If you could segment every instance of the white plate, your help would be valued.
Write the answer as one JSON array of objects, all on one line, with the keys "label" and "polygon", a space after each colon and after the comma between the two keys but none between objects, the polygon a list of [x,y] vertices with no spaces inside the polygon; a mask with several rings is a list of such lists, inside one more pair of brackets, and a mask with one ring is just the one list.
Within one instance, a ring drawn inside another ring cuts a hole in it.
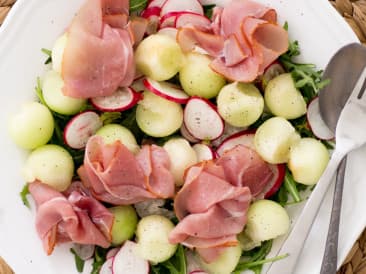
[{"label": "white plate", "polygon": [[[17,274],[29,273],[66,274],[76,273],[73,258],[68,250],[68,246],[57,247],[52,256],[46,256],[42,248],[41,242],[36,234],[34,224],[34,213],[23,206],[19,195],[24,183],[20,173],[25,154],[14,146],[7,135],[6,126],[9,115],[15,112],[25,100],[34,98],[33,92],[37,77],[43,74],[45,56],[41,53],[40,48],[51,48],[54,40],[60,35],[83,1],[79,0],[68,1],[62,0],[18,0],[0,31],[0,101],[2,102],[0,120],[1,167],[0,200],[0,254],[12,267]],[[332,55],[337,49],[348,43],[357,41],[356,37],[343,20],[329,4],[327,0],[262,0],[262,2],[274,7],[278,10],[281,22],[288,21],[291,39],[299,40],[303,54],[301,59],[315,64],[320,68],[324,68]],[[347,170],[340,233],[339,259],[343,260],[354,242],[366,224],[366,205],[364,197],[366,190],[366,178],[363,174],[366,152],[366,148],[351,155]],[[329,191],[304,250],[296,273],[318,274],[325,241],[331,202],[331,193]],[[86,266],[85,273],[90,273],[90,266]],[[292,209],[296,216],[298,209]]]}]

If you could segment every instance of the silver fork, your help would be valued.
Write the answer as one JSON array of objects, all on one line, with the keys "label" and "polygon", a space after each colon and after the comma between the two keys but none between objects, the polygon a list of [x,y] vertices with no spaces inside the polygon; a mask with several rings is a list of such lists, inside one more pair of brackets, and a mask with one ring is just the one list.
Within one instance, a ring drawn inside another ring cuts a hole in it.
[{"label": "silver fork", "polygon": [[294,227],[283,245],[277,254],[290,254],[284,259],[274,262],[270,267],[266,273],[269,274],[293,274],[294,269],[298,260],[299,255],[301,252],[314,220],[317,214],[326,192],[328,189],[337,168],[342,159],[350,152],[366,143],[366,128],[361,125],[366,119],[366,97],[365,93],[366,85],[366,68],[365,66],[347,102],[342,111],[337,124],[336,131],[336,146],[328,165],[305,205]]}]

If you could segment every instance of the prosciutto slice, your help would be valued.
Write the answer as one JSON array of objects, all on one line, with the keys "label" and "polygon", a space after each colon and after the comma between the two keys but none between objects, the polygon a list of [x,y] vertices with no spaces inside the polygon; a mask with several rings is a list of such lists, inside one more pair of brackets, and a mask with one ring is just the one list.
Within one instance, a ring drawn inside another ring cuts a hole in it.
[{"label": "prosciutto slice", "polygon": [[142,21],[145,19],[137,20],[127,24],[128,18],[129,0],[88,0],[82,7],[74,18],[68,29],[68,41],[64,51],[62,63],[62,75],[64,82],[63,92],[65,95],[77,98],[87,98],[110,95],[120,86],[128,86],[132,83],[134,76],[135,66],[133,58],[133,43],[141,39],[141,28],[147,25]]},{"label": "prosciutto slice", "polygon": [[74,188],[75,190],[70,189],[68,196],[64,195],[47,185],[37,181],[29,184],[29,190],[37,205],[36,226],[37,233],[42,240],[44,249],[49,256],[57,243],[73,241],[74,243],[85,244],[93,244],[101,246],[105,248],[110,245],[111,237],[111,231],[113,223],[113,215],[97,200]]},{"label": "prosciutto slice", "polygon": [[225,173],[225,177],[230,181],[230,183],[236,186],[245,186],[249,187],[251,194],[255,197],[261,193],[271,181],[271,180],[274,175],[268,163],[267,163],[253,150],[243,145],[238,145],[233,148],[227,151],[217,160],[216,164],[223,167]]},{"label": "prosciutto slice", "polygon": [[176,215],[180,221],[170,234],[169,239],[171,243],[181,243],[191,248],[195,248],[208,263],[213,260],[221,253],[212,251],[218,247],[223,247],[237,244],[236,235],[241,232],[246,222],[246,212],[251,200],[251,196],[249,188],[244,186],[234,186],[226,179],[224,168],[212,162],[203,162],[198,166],[194,166],[188,169],[186,173],[185,182],[183,187],[178,193],[175,198],[174,207]]},{"label": "prosciutto slice", "polygon": [[94,136],[88,140],[84,161],[84,164],[78,169],[78,173],[85,187],[99,200],[113,204],[120,205],[132,204],[154,198],[168,198],[174,196],[174,179],[169,171],[170,165],[169,157],[163,149],[155,145],[143,147],[137,156],[128,150],[123,144],[118,141],[112,144],[105,144],[100,136]]},{"label": "prosciutto slice", "polygon": [[265,68],[269,65],[288,49],[288,36],[286,30],[277,24],[277,15],[275,10],[250,0],[233,0],[224,7],[216,7],[213,12],[213,21],[209,30],[205,30],[189,27],[183,27],[178,32],[178,40],[183,50],[191,49],[193,45],[197,45],[207,51],[214,59],[210,66],[213,70],[229,79],[233,81],[250,82],[254,81],[259,75],[263,74]]}]

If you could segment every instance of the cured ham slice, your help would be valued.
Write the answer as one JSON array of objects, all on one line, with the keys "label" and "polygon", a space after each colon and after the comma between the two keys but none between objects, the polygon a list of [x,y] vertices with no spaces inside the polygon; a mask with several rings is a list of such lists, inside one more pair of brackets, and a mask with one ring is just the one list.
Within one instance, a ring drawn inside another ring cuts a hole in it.
[{"label": "cured ham slice", "polygon": [[[170,234],[168,239],[173,243],[181,243],[189,247],[201,250],[205,260],[209,262],[215,259],[219,254],[219,252],[210,252],[209,249],[234,245],[238,244],[237,243],[236,235],[241,232],[246,222],[246,212],[251,200],[251,196],[249,188],[244,186],[234,186],[226,179],[224,168],[210,161],[208,162],[202,162],[200,165],[189,168],[186,173],[184,186],[178,193],[175,198],[174,207],[176,215],[180,221]],[[210,254],[206,259],[204,254]]]},{"label": "cured ham slice", "polygon": [[93,244],[101,246],[105,248],[110,245],[111,237],[111,231],[113,223],[113,216],[99,201],[76,190],[69,190],[72,192],[67,196],[64,195],[47,185],[37,181],[29,184],[29,190],[37,205],[36,226],[37,233],[42,240],[44,249],[49,256],[57,243],[72,241],[72,242],[82,244]]},{"label": "cured ham slice", "polygon": [[217,160],[216,164],[223,167],[225,173],[225,177],[230,181],[230,183],[236,186],[245,186],[249,187],[252,195],[256,196],[261,193],[271,180],[274,175],[268,163],[267,163],[253,150],[243,145],[239,145],[227,151]]},{"label": "cured ham slice", "polygon": [[78,173],[83,183],[96,198],[105,202],[118,205],[123,205],[132,204],[154,198],[168,198],[174,196],[174,180],[169,171],[170,163],[167,153],[163,149],[156,146],[144,146],[137,156],[128,150],[123,144],[118,141],[112,144],[105,144],[100,136],[94,136],[87,142],[84,164],[78,169]]},{"label": "cured ham slice", "polygon": [[[214,58],[210,66],[214,71],[233,81],[248,82],[254,81],[259,75],[263,74],[265,68],[274,61],[282,54],[286,52],[288,48],[288,38],[287,31],[277,24],[277,15],[275,10],[250,0],[233,0],[223,7],[216,7],[213,12],[213,17],[211,26],[208,30],[189,27],[184,27],[179,30],[177,39],[183,50],[188,50],[197,45],[203,49]],[[221,39],[220,43],[216,42]]]},{"label": "cured ham slice", "polygon": [[87,98],[110,95],[120,86],[128,86],[132,83],[134,76],[133,43],[141,39],[141,28],[146,27],[141,20],[128,23],[128,16],[129,0],[88,0],[82,7],[74,18],[68,29],[68,40],[64,51],[62,63],[62,75],[64,82],[63,94],[77,98]]}]

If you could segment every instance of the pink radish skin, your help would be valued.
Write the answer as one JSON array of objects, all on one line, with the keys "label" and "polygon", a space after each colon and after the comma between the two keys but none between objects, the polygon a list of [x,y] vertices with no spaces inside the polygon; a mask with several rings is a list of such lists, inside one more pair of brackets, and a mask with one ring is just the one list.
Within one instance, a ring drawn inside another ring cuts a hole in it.
[{"label": "pink radish skin", "polygon": [[92,105],[99,110],[106,112],[110,112],[123,111],[131,108],[136,105],[141,98],[141,94],[138,93],[129,87],[127,88],[120,88],[110,96],[96,97],[89,99]]},{"label": "pink radish skin", "polygon": [[255,150],[254,143],[254,138],[255,130],[245,130],[234,134],[225,139],[218,147],[216,151],[219,156],[221,156],[224,152],[233,148],[237,145],[241,144],[246,146],[254,150]]},{"label": "pink radish skin", "polygon": [[173,84],[166,82],[161,82],[155,81],[149,78],[145,78],[143,81],[144,86],[150,91],[159,96],[166,99],[180,104],[184,104],[188,102],[189,97],[181,88]]},{"label": "pink radish skin", "polygon": [[144,10],[142,11],[141,16],[142,17],[147,19],[151,17],[151,16],[155,16],[160,17],[161,9],[160,7],[156,6],[151,6],[153,7],[148,7]]},{"label": "pink radish skin", "polygon": [[114,248],[113,248],[108,251],[106,255],[106,257],[107,259],[112,258],[119,252],[120,248],[118,247]]},{"label": "pink radish skin", "polygon": [[186,106],[184,110],[184,122],[185,126],[190,134],[194,137],[201,140],[213,140],[219,138],[222,134],[224,130],[224,123],[222,119],[218,113],[216,106],[206,99],[201,98],[196,96],[192,96],[188,101]]},{"label": "pink radish skin", "polygon": [[196,13],[190,12],[181,12],[176,16],[175,23],[175,28],[178,28],[183,27],[187,25],[191,25],[203,28],[209,28],[211,24],[211,21],[206,17],[202,15]]},{"label": "pink radish skin", "polygon": [[161,17],[170,12],[179,11],[188,11],[196,13],[202,15],[204,14],[202,6],[198,0],[183,0],[185,1],[179,0],[167,0],[162,7],[161,13]]},{"label": "pink radish skin", "polygon": [[184,124],[185,123],[183,123],[180,129],[180,132],[183,137],[187,140],[192,143],[196,143],[200,141],[200,140],[192,136],[187,129]]},{"label": "pink radish skin", "polygon": [[196,153],[198,162],[199,162],[216,159],[215,158],[216,154],[211,147],[207,146],[209,145],[199,143],[192,146]]},{"label": "pink radish skin", "polygon": [[114,257],[109,257],[111,258],[107,258],[107,259],[103,264],[100,270],[99,269],[99,274],[113,274],[112,268]]},{"label": "pink radish skin", "polygon": [[196,270],[189,273],[190,274],[209,274],[207,272],[200,270]]},{"label": "pink radish skin", "polygon": [[86,244],[74,244],[73,247],[73,249],[78,256],[83,260],[87,260],[93,257],[95,249],[95,247],[94,245]]},{"label": "pink radish skin", "polygon": [[63,137],[66,144],[72,148],[77,149],[81,149],[85,147],[88,140],[91,136],[95,134],[97,130],[103,126],[103,124],[99,116],[96,112],[92,111],[85,111],[73,117],[67,124],[65,128]]},{"label": "pink radish skin", "polygon": [[281,164],[273,165],[271,164],[269,165],[272,170],[274,175],[271,182],[269,183],[268,184],[269,188],[265,189],[264,194],[265,192],[264,198],[268,198],[275,194],[278,191],[282,184],[283,183],[286,171],[286,166],[285,164]]},{"label": "pink radish skin", "polygon": [[178,14],[180,14],[180,12],[170,12],[164,15],[160,18],[160,25],[159,27],[160,29],[168,27],[175,27],[175,21]]},{"label": "pink radish skin", "polygon": [[159,7],[160,8],[165,4],[166,0],[151,0],[153,1],[149,1],[147,8],[155,7]]},{"label": "pink radish skin", "polygon": [[319,99],[320,98],[316,97],[312,99],[308,105],[307,110],[307,121],[310,128],[310,129],[317,138],[324,140],[331,140],[335,138],[334,133],[330,130],[324,122],[320,114],[319,103]]},{"label": "pink radish skin", "polygon": [[119,251],[114,257],[112,267],[112,274],[124,274],[128,273],[149,274],[149,265],[148,261],[141,258],[136,255],[135,251],[137,244],[131,241],[126,241],[123,245]]}]

